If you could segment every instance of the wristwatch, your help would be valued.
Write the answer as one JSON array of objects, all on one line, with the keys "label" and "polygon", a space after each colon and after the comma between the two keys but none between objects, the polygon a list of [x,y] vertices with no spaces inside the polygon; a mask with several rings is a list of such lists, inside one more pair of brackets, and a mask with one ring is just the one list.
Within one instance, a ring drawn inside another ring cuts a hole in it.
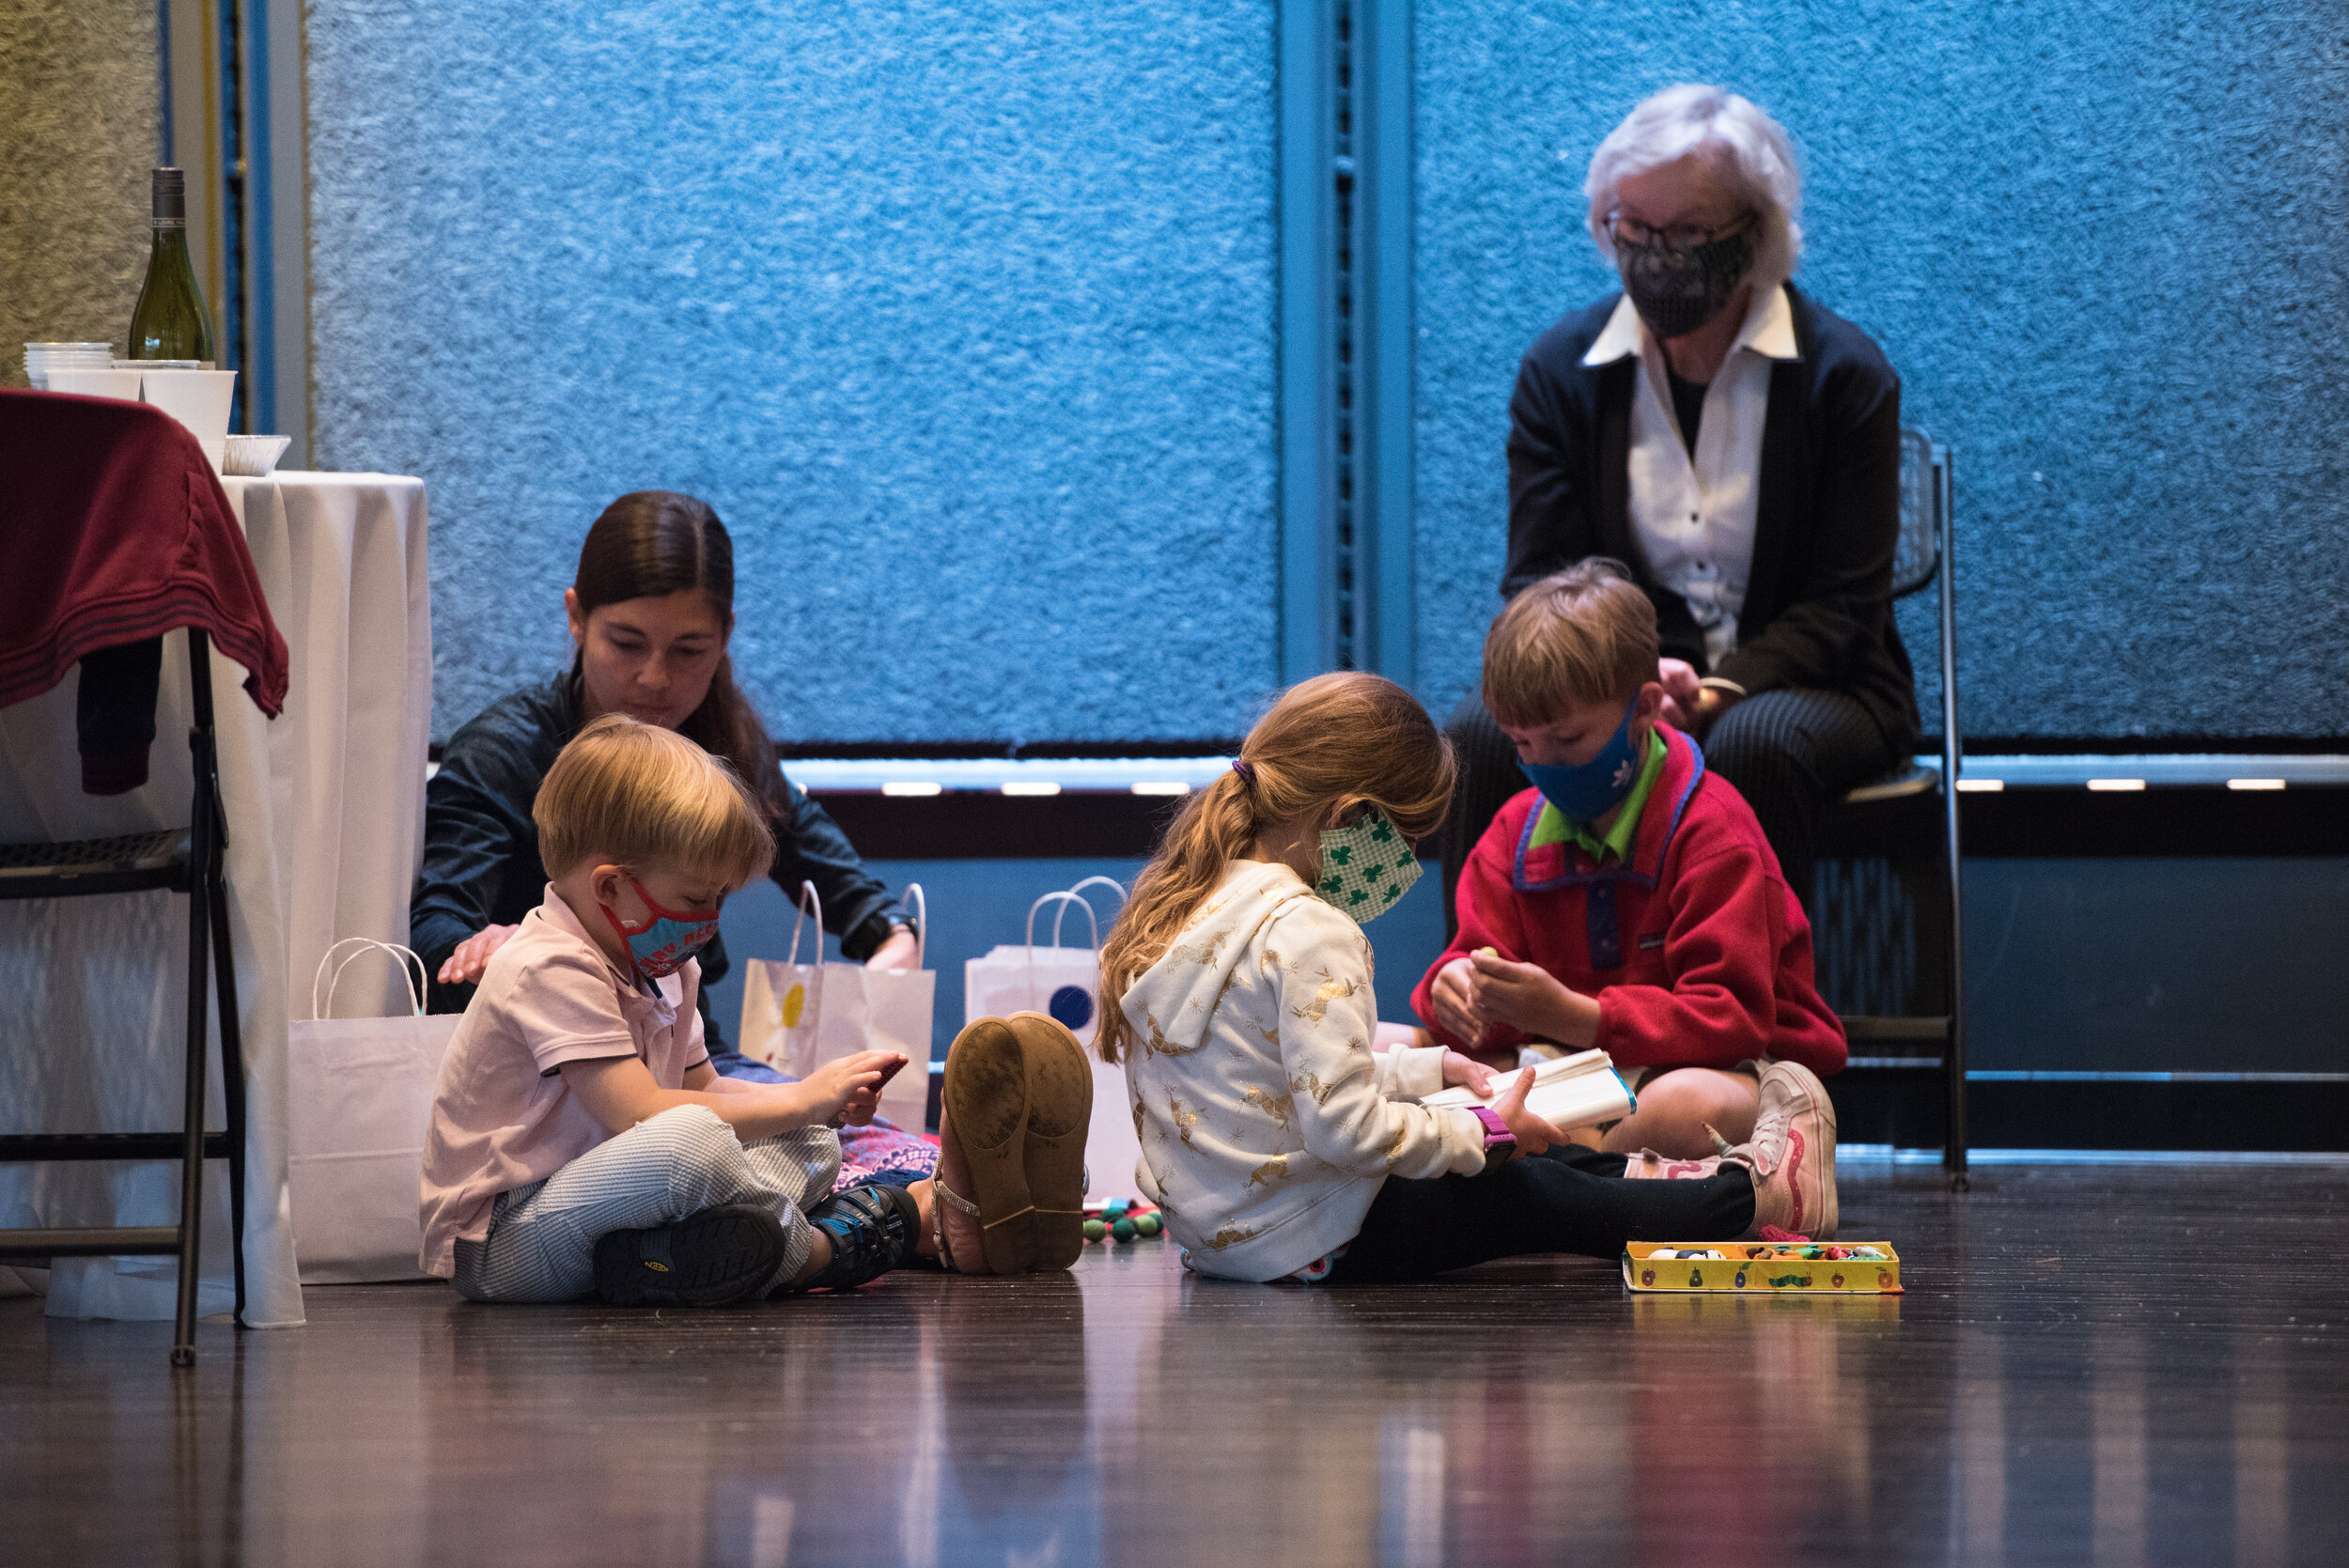
[{"label": "wristwatch", "polygon": [[1486,1171],[1489,1172],[1507,1162],[1517,1152],[1517,1138],[1495,1110],[1482,1107],[1471,1107],[1470,1111],[1485,1126]]}]

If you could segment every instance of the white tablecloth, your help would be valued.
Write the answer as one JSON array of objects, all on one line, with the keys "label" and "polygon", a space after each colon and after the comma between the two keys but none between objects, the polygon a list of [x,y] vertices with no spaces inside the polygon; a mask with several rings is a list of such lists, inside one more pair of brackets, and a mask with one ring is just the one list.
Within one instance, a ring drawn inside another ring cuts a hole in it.
[{"label": "white tablecloth", "polygon": [[[228,832],[227,867],[248,1087],[247,1321],[257,1327],[298,1324],[303,1318],[285,1189],[287,1019],[310,1016],[310,979],[328,943],[344,936],[405,941],[409,894],[420,853],[431,665],[426,501],[420,480],[389,475],[288,473],[224,483],[244,523],[264,592],[290,652],[290,686],[284,714],[266,721],[242,689],[246,672],[213,652],[212,680]],[[186,899],[161,892],[117,897],[0,905],[0,1132],[164,1130],[179,1125]],[[149,784],[105,800],[80,793],[74,717],[76,675],[40,698],[0,710],[0,842],[95,837],[185,824],[190,792],[185,634],[167,637]],[[171,1164],[0,1165],[0,1227],[174,1223],[178,1177]],[[176,1265],[170,1258],[60,1260],[48,1280],[52,1315],[170,1318]],[[232,1294],[225,1161],[208,1168],[202,1312],[227,1311]],[[362,985],[344,984],[334,1012],[349,1017],[386,1011],[396,981],[373,970]],[[223,1126],[218,1070],[213,1071],[210,1126]]]}]

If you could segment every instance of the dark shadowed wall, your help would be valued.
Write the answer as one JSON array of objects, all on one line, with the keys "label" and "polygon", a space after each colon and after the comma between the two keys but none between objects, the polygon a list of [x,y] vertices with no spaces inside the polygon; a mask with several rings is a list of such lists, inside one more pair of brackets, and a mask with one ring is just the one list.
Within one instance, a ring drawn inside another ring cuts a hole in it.
[{"label": "dark shadowed wall", "polygon": [[[1422,691],[1444,704],[1470,687],[1503,553],[1505,404],[1518,356],[1544,327],[1613,287],[1583,231],[1582,179],[1594,147],[1641,96],[1678,80],[1719,81],[1752,98],[1787,125],[1806,165],[1808,251],[1795,281],[1876,336],[1905,379],[1905,418],[1953,447],[1958,498],[1962,723],[1970,734],[2086,737],[2340,735],[2349,701],[2349,601],[2341,589],[2349,455],[2349,14],[2334,0],[2075,0],[2050,5],[1951,0],[1660,0],[1648,4],[1429,0],[1417,6],[1418,616]],[[1902,619],[1921,668],[1936,657],[1922,601]]]},{"label": "dark shadowed wall", "polygon": [[622,8],[459,0],[438,6],[312,6],[308,21],[316,452],[320,466],[423,474],[432,495],[438,736],[568,654],[559,603],[587,523],[618,492],[673,487],[710,498],[739,541],[738,664],[780,734],[850,741],[1237,734],[1275,682],[1273,14],[1270,3],[1024,3],[988,0],[666,1]]}]

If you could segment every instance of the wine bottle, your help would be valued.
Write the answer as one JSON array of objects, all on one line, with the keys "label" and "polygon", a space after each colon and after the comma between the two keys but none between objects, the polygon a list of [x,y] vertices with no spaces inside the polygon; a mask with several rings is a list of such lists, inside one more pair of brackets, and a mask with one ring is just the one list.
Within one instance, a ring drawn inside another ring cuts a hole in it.
[{"label": "wine bottle", "polygon": [[187,244],[185,175],[180,168],[160,167],[153,170],[152,203],[152,245],[148,273],[131,322],[128,358],[136,359],[194,360],[212,369],[217,359],[210,318],[197,282]]}]

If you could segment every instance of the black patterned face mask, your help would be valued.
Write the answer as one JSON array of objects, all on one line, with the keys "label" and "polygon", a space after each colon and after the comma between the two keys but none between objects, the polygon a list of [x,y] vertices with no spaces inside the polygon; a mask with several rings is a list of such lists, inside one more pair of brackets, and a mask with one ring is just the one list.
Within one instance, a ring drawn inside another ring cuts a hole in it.
[{"label": "black patterned face mask", "polygon": [[1620,272],[1626,293],[1642,319],[1658,340],[1681,337],[1709,323],[1726,305],[1750,265],[1753,246],[1744,229],[1687,249],[1614,241]]}]

